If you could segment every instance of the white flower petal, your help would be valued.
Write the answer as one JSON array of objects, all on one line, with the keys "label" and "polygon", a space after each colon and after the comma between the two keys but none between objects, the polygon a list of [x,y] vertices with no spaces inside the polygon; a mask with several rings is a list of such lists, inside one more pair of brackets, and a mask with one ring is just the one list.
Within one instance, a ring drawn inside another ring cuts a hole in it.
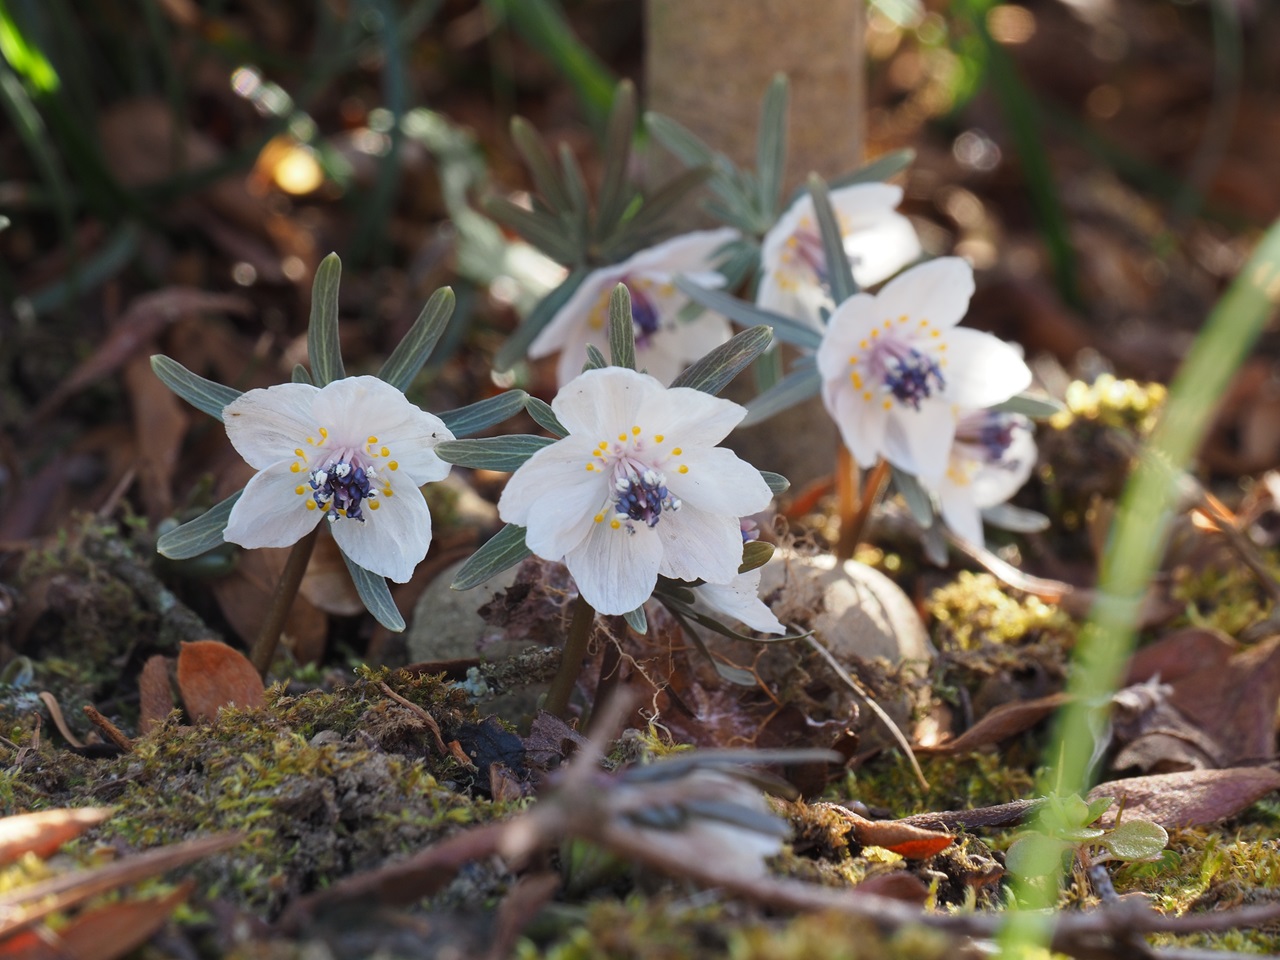
[{"label": "white flower petal", "polygon": [[293,458],[295,449],[304,445],[308,436],[316,436],[317,426],[312,409],[313,401],[320,391],[312,385],[288,383],[248,391],[226,406],[223,411],[223,419],[231,443],[244,460],[257,470],[263,470],[286,458]]},{"label": "white flower petal", "polygon": [[428,551],[432,537],[432,522],[429,510],[421,491],[411,483],[395,484],[391,497],[380,493],[375,510],[367,501],[362,510],[366,521],[341,518],[331,524],[330,528],[338,545],[350,560],[369,571],[398,583],[407,582]]},{"label": "white flower petal", "polygon": [[972,544],[980,546],[984,544],[983,527],[979,508],[972,496],[972,490],[966,486],[944,481],[937,490],[940,509],[944,522],[958,537]]},{"label": "white flower petal", "polygon": [[[772,493],[756,468],[737,457],[731,450],[719,447],[702,447],[685,451],[682,457],[671,459],[666,470],[667,488],[685,504],[702,510],[739,517],[749,516],[766,508],[772,499]],[[688,467],[687,471],[681,472],[680,467]]]},{"label": "white flower petal", "polygon": [[769,608],[759,597],[759,590],[762,568],[757,568],[739,575],[725,585],[706,583],[694,588],[697,603],[710,609],[713,614],[731,618],[755,631],[780,635],[785,633],[786,629]]},{"label": "white flower petal", "polygon": [[913,321],[926,320],[935,328],[944,329],[955,326],[965,315],[974,290],[973,270],[965,260],[955,257],[945,257],[929,261],[912,268],[891,280],[876,296],[876,310],[882,319],[905,315]]},{"label": "white flower petal", "polygon": [[608,523],[595,524],[581,545],[565,557],[565,562],[577,585],[580,593],[595,610],[605,615],[621,615],[639,607],[652,595],[663,554],[663,544],[655,531],[641,524],[636,526],[634,533],[629,533],[626,528],[612,529]]},{"label": "white flower petal", "polygon": [[876,297],[868,294],[858,294],[842,303],[832,314],[816,353],[818,368],[823,378],[828,380],[838,377],[847,377],[850,371],[849,358],[866,350],[860,344],[880,322]]},{"label": "white flower petal", "polygon": [[1007,501],[1026,483],[1034,469],[1037,459],[1037,448],[1029,426],[1014,429],[1009,447],[1004,451],[999,464],[982,461],[970,479],[972,498],[979,508],[989,507]]},{"label": "white flower petal", "polygon": [[[304,505],[312,499],[304,474],[292,472],[291,468],[294,461],[290,459],[275,463],[251,478],[240,498],[232,508],[224,534],[225,540],[247,548],[283,547],[292,545],[313,529],[323,512],[316,509],[308,511]],[[296,491],[299,486],[305,487],[304,494],[299,495]]]},{"label": "white flower petal", "polygon": [[927,483],[936,484],[947,468],[955,432],[956,420],[952,408],[945,402],[927,401],[917,410],[896,406],[889,414],[883,453],[896,466],[917,476]]},{"label": "white flower petal", "polygon": [[595,443],[612,439],[618,432],[636,424],[639,409],[646,401],[661,394],[665,388],[655,378],[637,372],[615,367],[607,367],[582,373],[559,390],[551,405],[558,419],[571,434],[582,435]]},{"label": "white flower petal", "polygon": [[735,229],[725,227],[711,230],[695,231],[680,235],[640,251],[622,263],[612,268],[622,274],[643,273],[673,275],[696,273],[710,269],[716,256],[721,249],[741,236]]},{"label": "white flower petal", "polygon": [[843,442],[860,466],[867,468],[874,466],[883,451],[889,414],[875,395],[869,402],[846,380],[824,382],[822,394],[825,406],[840,431]]},{"label": "white flower petal", "polygon": [[594,314],[601,330],[607,326],[607,308],[609,295],[624,274],[615,267],[596,269],[588,274],[583,281],[531,343],[528,352],[529,357],[536,359],[550,354],[582,339]]},{"label": "white flower petal", "polygon": [[558,561],[582,542],[594,524],[594,517],[609,498],[608,480],[602,472],[585,470],[593,451],[589,441],[579,436],[570,436],[538,451],[511,476],[499,500],[499,515],[505,522],[527,526],[526,543],[533,552],[546,559]]},{"label": "white flower petal", "polygon": [[947,366],[942,370],[946,379],[945,396],[950,402],[965,408],[984,408],[1003,402],[1028,387],[1032,380],[1031,371],[1017,349],[991,334],[965,328],[958,328],[946,332]]},{"label": "white flower petal", "polygon": [[704,511],[692,506],[686,506],[677,511],[664,514],[655,528],[664,548],[659,572],[666,576],[684,580],[702,579],[712,583],[728,583],[736,576],[742,554],[742,534],[738,517]]},{"label": "white flower petal", "polygon": [[644,435],[655,434],[663,436],[662,449],[671,450],[678,448],[688,452],[700,447],[711,447],[723,440],[746,415],[746,409],[738,404],[691,388],[679,387],[652,394],[636,413],[635,425],[641,426]]}]

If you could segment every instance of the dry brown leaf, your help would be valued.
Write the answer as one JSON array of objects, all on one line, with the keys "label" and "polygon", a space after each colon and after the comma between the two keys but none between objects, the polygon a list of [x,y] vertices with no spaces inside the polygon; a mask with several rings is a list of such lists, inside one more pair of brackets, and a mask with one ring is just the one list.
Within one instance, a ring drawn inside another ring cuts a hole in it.
[{"label": "dry brown leaf", "polygon": [[126,363],[151,348],[153,341],[166,326],[182,316],[200,312],[224,312],[244,315],[252,311],[252,302],[238,295],[209,293],[201,290],[181,287],[170,287],[140,296],[133,300],[93,354],[79,364],[39,405],[30,417],[37,423],[48,417],[69,398],[120,369]]},{"label": "dry brown leaf", "polygon": [[244,839],[241,833],[223,833],[150,850],[95,869],[71,872],[0,894],[0,938],[7,937],[53,913],[69,909],[96,896],[188,864],[238,844]]},{"label": "dry brown leaf", "polygon": [[226,644],[216,641],[198,641],[181,644],[177,668],[178,686],[188,712],[194,720],[214,720],[220,707],[234,705],[241,708],[262,706],[264,702],[264,687],[259,674],[245,656]]},{"label": "dry brown leaf", "polygon": [[1185,676],[1205,676],[1224,667],[1239,648],[1239,644],[1219,631],[1196,627],[1190,627],[1167,635],[1156,641],[1137,650],[1130,661],[1126,685],[1143,683],[1158,676],[1162,682],[1171,684]]},{"label": "dry brown leaf", "polygon": [[1144,819],[1151,820],[1168,829],[1214,823],[1237,814],[1271,791],[1280,789],[1280,773],[1267,767],[1237,767],[1217,770],[1197,770],[1145,776],[1099,784],[1089,794],[1090,801],[1102,797],[1115,797],[1117,801],[1101,820],[1100,826],[1114,825],[1116,811],[1123,807],[1124,820]]},{"label": "dry brown leaf", "polygon": [[158,654],[149,658],[144,665],[139,677],[140,709],[140,731],[144,735],[166,718],[175,705],[169,675],[172,659]]},{"label": "dry brown leaf", "polygon": [[0,952],[4,960],[48,960],[53,957],[70,960],[113,960],[131,952],[151,938],[167,921],[177,907],[187,900],[196,884],[189,880],[166,895],[139,900],[120,901],[83,912],[55,933],[48,935],[53,946],[41,939],[35,949]]},{"label": "dry brown leaf", "polygon": [[1174,683],[1170,703],[1224,749],[1217,763],[1228,766],[1268,759],[1274,755],[1275,741],[1276,706],[1280,699],[1280,637],[1275,637],[1234,654],[1225,667],[1189,675]]},{"label": "dry brown leaf", "polygon": [[139,457],[137,468],[140,493],[153,526],[172,513],[173,502],[172,495],[173,479],[189,421],[186,405],[156,377],[147,358],[138,356],[127,363],[124,374],[125,387],[128,392]]},{"label": "dry brown leaf", "polygon": [[916,745],[917,752],[950,755],[967,753],[982,747],[994,744],[1023,732],[1047,717],[1070,699],[1066,693],[1057,693],[1035,699],[1004,704],[990,711],[966,731],[954,739],[932,747]]},{"label": "dry brown leaf", "polygon": [[112,808],[100,807],[88,807],[76,809],[61,809],[11,816],[0,819],[0,864],[6,864],[27,853],[32,853],[41,858],[47,857],[65,843],[107,819],[113,812]]},{"label": "dry brown leaf", "polygon": [[[254,642],[289,553],[289,549],[258,549],[244,551],[234,572],[213,582],[212,589],[222,611],[240,638],[250,645]],[[315,662],[322,656],[328,628],[328,617],[303,597],[297,596],[291,606],[283,627],[284,641],[299,663]]]}]

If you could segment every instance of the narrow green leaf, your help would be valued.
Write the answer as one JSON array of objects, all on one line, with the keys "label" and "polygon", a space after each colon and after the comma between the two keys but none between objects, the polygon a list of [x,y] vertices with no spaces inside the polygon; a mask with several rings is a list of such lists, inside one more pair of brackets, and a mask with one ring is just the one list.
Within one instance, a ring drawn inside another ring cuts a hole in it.
[{"label": "narrow green leaf", "polygon": [[376,621],[390,631],[398,633],[405,629],[405,622],[394,602],[385,578],[375,574],[356,564],[343,553],[343,559],[361,600],[368,612],[373,615]]},{"label": "narrow green leaf", "polygon": [[790,488],[791,484],[789,480],[783,475],[770,471],[758,470],[761,476],[769,487],[772,493],[776,495],[784,492]]},{"label": "narrow green leaf", "polygon": [[315,385],[321,387],[346,376],[340,350],[338,327],[338,298],[342,263],[336,253],[331,253],[323,259],[317,269],[313,285],[310,321],[308,331],[308,354]]},{"label": "narrow green leaf", "polygon": [[170,559],[181,560],[193,558],[225,544],[224,533],[231,510],[244,491],[240,490],[216,505],[199,517],[164,534],[157,541],[157,552]]},{"label": "narrow green leaf", "polygon": [[738,571],[739,574],[743,574],[762,566],[770,560],[774,553],[774,545],[765,541],[756,540],[745,543],[743,549],[743,559]]},{"label": "narrow green leaf", "polygon": [[904,170],[914,161],[916,154],[913,149],[908,148],[882,155],[852,173],[833,179],[830,184],[830,189],[836,189],[856,184],[872,182],[882,182]]},{"label": "narrow green leaf", "polygon": [[717,154],[690,130],[679,122],[662,114],[653,111],[649,111],[644,114],[645,125],[650,134],[688,167],[713,166],[717,159]]},{"label": "narrow green leaf", "polygon": [[589,234],[590,202],[583,173],[568,143],[560,143],[559,148],[560,163],[570,203],[569,208],[561,218],[561,223],[570,230],[569,240],[577,250],[581,250],[586,247]]},{"label": "narrow green leaf", "polygon": [[593,238],[600,241],[614,232],[627,208],[633,193],[628,187],[627,176],[636,121],[634,85],[626,79],[617,85],[605,135],[602,156],[604,165],[593,230]]},{"label": "narrow green leaf", "polygon": [[775,218],[783,184],[787,150],[788,85],[785,75],[777,73],[766,92],[763,103],[757,145],[758,204],[760,211],[771,219]]},{"label": "narrow green leaf", "polygon": [[619,283],[611,293],[609,311],[609,344],[612,365],[631,370],[636,370],[636,356],[635,331],[630,292],[624,283]]},{"label": "narrow green leaf", "polygon": [[642,605],[623,615],[625,622],[637,633],[643,636],[648,633],[648,628],[647,619]]},{"label": "narrow green leaf", "polygon": [[526,401],[525,408],[531,417],[541,426],[558,437],[562,438],[568,435],[568,431],[560,422],[550,406],[543,401],[530,395]]},{"label": "narrow green leaf", "polygon": [[586,348],[587,359],[584,365],[583,370],[601,369],[609,365],[606,359],[599,349],[594,344],[588,344]]},{"label": "narrow green leaf", "polygon": [[774,312],[762,309],[720,291],[703,287],[684,276],[677,276],[674,282],[677,288],[692,300],[744,326],[754,326],[762,324],[772,327],[779,340],[809,350],[816,350],[822,339],[821,332],[808,325]]},{"label": "narrow green leaf", "polygon": [[688,387],[714,395],[719,393],[737,374],[765,351],[773,341],[773,331],[767,326],[749,327],[687,368],[672,382],[671,387]]},{"label": "narrow green leaf", "polygon": [[521,390],[509,390],[466,406],[439,414],[441,419],[457,439],[471,436],[511,417],[523,410],[528,399],[528,394]]},{"label": "narrow green leaf", "polygon": [[434,450],[437,455],[448,462],[469,468],[513,472],[527,461],[535,452],[557,441],[550,438],[531,435],[509,435],[500,437],[446,441],[437,444]]},{"label": "narrow green leaf", "polygon": [[624,237],[631,248],[627,253],[644,245],[658,233],[666,228],[670,219],[688,205],[691,193],[704,183],[711,174],[710,168],[700,167],[683,172],[667,182],[654,193],[646,198],[636,214],[619,227],[601,247],[613,254],[624,249],[619,245]]},{"label": "narrow green leaf", "polygon": [[1006,401],[990,408],[993,412],[1015,413],[1030,417],[1034,419],[1047,419],[1066,409],[1065,405],[1056,399],[1044,394],[1027,392],[1018,394]]},{"label": "narrow green leaf", "polygon": [[738,428],[751,426],[760,423],[781,412],[797,405],[820,393],[822,382],[821,376],[811,358],[805,358],[796,368],[772,387],[746,403],[748,413]]},{"label": "narrow green leaf", "polygon": [[508,524],[477,550],[460,568],[451,586],[455,590],[467,590],[479,585],[498,573],[515,565],[531,554],[525,542],[526,527]]},{"label": "narrow green leaf", "polygon": [[845,250],[839,224],[831,204],[827,185],[815,174],[811,174],[807,182],[808,189],[811,195],[819,227],[832,297],[837,306],[857,293],[859,289],[853,277],[851,264]]},{"label": "narrow green leaf", "polygon": [[915,476],[893,466],[892,471],[893,485],[905,501],[912,516],[918,524],[927,530],[933,524],[934,512],[932,497],[919,482]]},{"label": "narrow green leaf", "polygon": [[181,364],[164,355],[153,355],[150,359],[152,368],[159,379],[177,395],[198,409],[221,421],[223,408],[242,395],[240,391],[204,378],[191,372]]},{"label": "narrow green leaf", "polygon": [[445,287],[435,291],[408,332],[385,362],[378,373],[379,377],[402,392],[407,390],[428,359],[443,334],[455,308],[456,299],[451,288]]},{"label": "narrow green leaf", "polygon": [[571,272],[561,284],[546,295],[534,308],[498,351],[493,360],[495,370],[505,372],[523,358],[531,343],[582,284],[589,271],[584,269]]},{"label": "narrow green leaf", "polygon": [[549,209],[558,215],[569,209],[569,200],[545,143],[531,123],[523,117],[513,117],[510,128],[511,135],[517,149],[530,173],[535,188]]},{"label": "narrow green leaf", "polygon": [[291,374],[291,382],[312,385],[310,372],[301,364],[295,364]]},{"label": "narrow green leaf", "polygon": [[499,223],[519,233],[523,238],[553,259],[567,266],[574,264],[578,261],[581,249],[565,232],[563,219],[534,210],[528,210],[502,197],[493,196],[486,199],[483,205],[486,212]]},{"label": "narrow green leaf", "polygon": [[982,518],[987,525],[1012,532],[1025,534],[1042,532],[1048,529],[1051,523],[1048,517],[1038,512],[1009,504],[1003,503],[981,509]]}]

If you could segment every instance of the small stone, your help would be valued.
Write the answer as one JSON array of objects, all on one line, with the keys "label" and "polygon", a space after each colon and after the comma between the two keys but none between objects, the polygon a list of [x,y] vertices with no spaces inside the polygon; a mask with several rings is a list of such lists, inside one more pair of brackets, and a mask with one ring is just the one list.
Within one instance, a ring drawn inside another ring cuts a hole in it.
[{"label": "small stone", "polygon": [[905,661],[929,662],[937,655],[911,599],[892,580],[873,568],[853,560],[840,562],[831,554],[803,555],[781,548],[763,568],[760,592],[782,623],[800,625],[811,630],[840,662],[847,663],[851,657],[866,659],[882,658],[895,666]]},{"label": "small stone", "polygon": [[501,642],[501,629],[489,625],[477,611],[514,584],[519,569],[518,565],[500,573],[477,587],[464,591],[453,590],[450,585],[465,561],[460,561],[441,572],[429,585],[419,599],[406,635],[406,645],[411,662],[440,661],[474,658],[482,655],[493,661],[521,650],[527,644],[505,644]]}]

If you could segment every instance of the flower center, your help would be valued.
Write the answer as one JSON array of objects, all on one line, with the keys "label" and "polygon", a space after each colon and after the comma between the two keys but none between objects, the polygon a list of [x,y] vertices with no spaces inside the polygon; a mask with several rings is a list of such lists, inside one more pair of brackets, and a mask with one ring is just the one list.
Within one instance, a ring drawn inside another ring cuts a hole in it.
[{"label": "flower center", "polygon": [[354,462],[341,460],[310,472],[309,481],[317,506],[326,510],[326,518],[332,523],[341,517],[364,521],[360,503],[368,499],[372,509],[378,492],[370,484],[377,481],[377,473],[373,466],[360,466],[358,458],[353,458]]},{"label": "flower center", "polygon": [[[306,437],[307,448],[299,448],[294,451],[299,460],[290,467],[294,473],[301,473],[307,465],[306,483],[301,483],[294,489],[298,495],[305,497],[304,505],[307,510],[321,509],[331,523],[340,519],[367,520],[363,509],[377,510],[380,505],[378,497],[388,498],[394,495],[390,477],[400,466],[387,447],[379,445],[378,437],[370,436],[364,444],[346,446],[330,442],[329,430],[320,427],[318,440],[314,437]],[[373,465],[379,458],[385,460],[386,476]]]},{"label": "flower center", "polygon": [[955,442],[971,459],[1004,469],[1016,469],[1020,464],[1017,459],[1009,459],[1009,452],[1014,442],[1016,431],[1029,429],[1027,421],[1020,415],[987,411],[981,411],[963,416],[957,426]]},{"label": "flower center", "polygon": [[790,255],[788,259],[792,264],[805,270],[821,285],[827,285],[829,276],[828,268],[821,238],[816,229],[811,226],[802,226],[786,240],[786,249]]},{"label": "flower center", "polygon": [[[620,432],[616,442],[600,441],[586,465],[586,471],[603,473],[609,480],[608,500],[594,518],[596,523],[608,522],[612,529],[626,529],[629,534],[636,533],[636,522],[642,522],[648,528],[656,527],[664,512],[673,512],[680,509],[682,502],[668,491],[665,469],[672,460],[680,457],[683,452],[679,446],[671,446],[663,434],[646,435],[640,426],[633,426],[630,432]],[[687,474],[690,468],[685,464],[677,464],[676,469],[679,474]]]},{"label": "flower center", "polygon": [[917,330],[906,330],[908,319],[905,315],[898,318],[896,326],[892,320],[885,320],[882,328],[875,328],[859,345],[861,352],[850,357],[850,379],[855,390],[861,391],[864,400],[871,401],[880,393],[885,410],[891,409],[894,401],[918,411],[922,402],[945,389],[946,381],[944,374],[946,344],[940,341],[941,331],[933,329],[928,320],[921,320]]}]

